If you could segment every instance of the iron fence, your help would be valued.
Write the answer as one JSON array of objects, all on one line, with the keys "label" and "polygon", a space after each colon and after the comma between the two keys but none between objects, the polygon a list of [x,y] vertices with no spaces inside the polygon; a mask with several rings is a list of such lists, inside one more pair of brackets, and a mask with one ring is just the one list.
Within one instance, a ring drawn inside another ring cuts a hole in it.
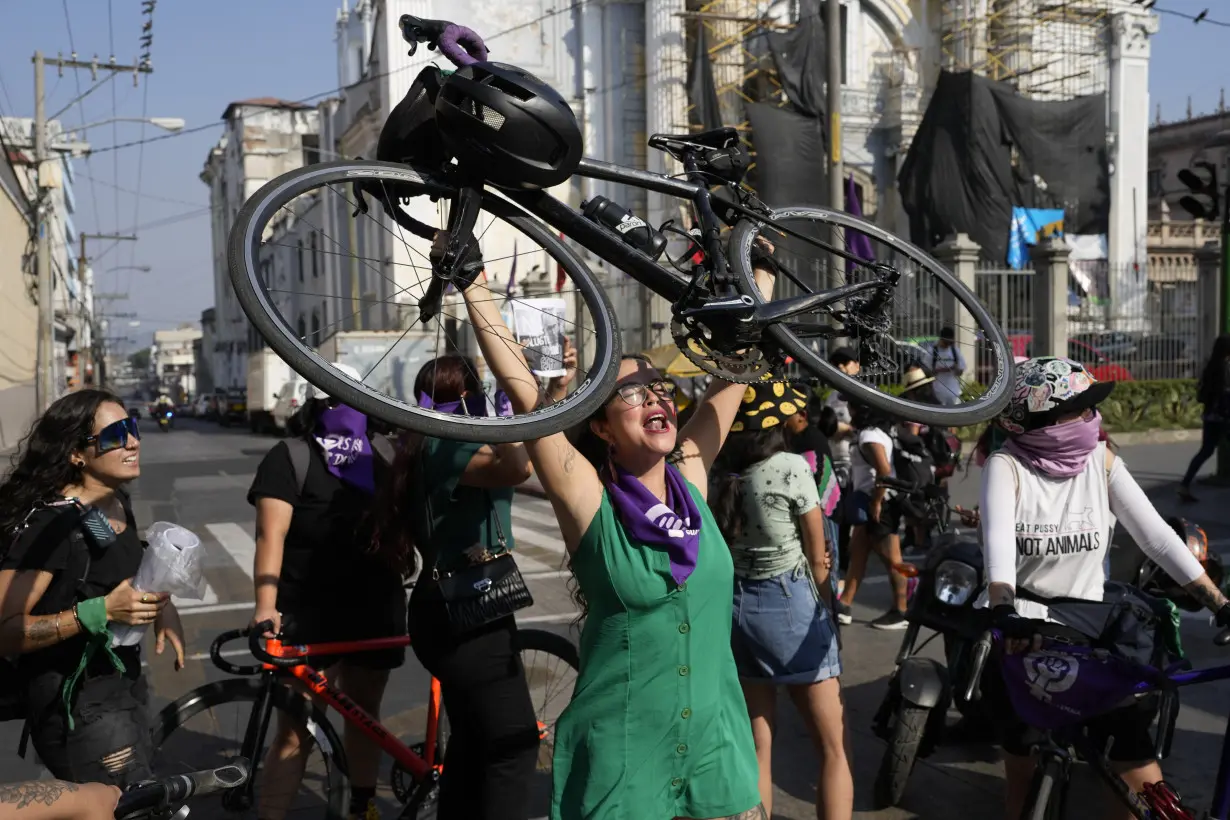
[{"label": "iron fence", "polygon": [[[1090,366],[1099,378],[1122,380],[1195,378],[1213,340],[1201,337],[1201,310],[1217,308],[1200,305],[1196,269],[1188,264],[1130,264],[1112,267],[1104,260],[1075,262],[1070,265],[1067,325],[1069,356]],[[976,293],[1008,335],[1016,356],[1032,355],[1034,276],[1032,269],[1015,270],[983,262],[976,269]]]}]

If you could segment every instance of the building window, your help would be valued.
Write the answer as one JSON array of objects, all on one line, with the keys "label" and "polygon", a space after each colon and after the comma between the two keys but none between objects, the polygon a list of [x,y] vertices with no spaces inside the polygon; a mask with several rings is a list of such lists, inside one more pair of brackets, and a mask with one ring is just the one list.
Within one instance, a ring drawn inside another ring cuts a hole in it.
[{"label": "building window", "polygon": [[320,314],[322,323],[322,328],[326,336],[330,326],[328,316],[327,301],[322,301]]},{"label": "building window", "polygon": [[318,278],[319,274],[318,262],[319,262],[317,233],[314,230],[310,235],[310,247],[311,255],[312,279]]},{"label": "building window", "polygon": [[302,138],[303,165],[310,165],[320,163],[321,159],[319,143],[319,136],[315,134],[306,134]]},{"label": "building window", "polygon": [[1164,172],[1160,169],[1149,169],[1147,176],[1147,196],[1150,198],[1157,198],[1162,196],[1163,192],[1162,176]]},{"label": "building window", "polygon": [[272,263],[270,259],[266,259],[261,261],[259,266],[260,278],[266,290],[269,288]]},{"label": "building window", "polygon": [[306,324],[304,318],[300,316],[297,323],[297,333],[300,340],[304,340],[306,337]]},{"label": "building window", "polygon": [[320,342],[320,333],[321,325],[319,311],[313,310],[311,322],[311,328],[312,336],[310,345],[314,347],[318,346]]},{"label": "building window", "polygon": [[300,283],[304,282],[304,245],[302,239],[297,240],[297,278]]}]

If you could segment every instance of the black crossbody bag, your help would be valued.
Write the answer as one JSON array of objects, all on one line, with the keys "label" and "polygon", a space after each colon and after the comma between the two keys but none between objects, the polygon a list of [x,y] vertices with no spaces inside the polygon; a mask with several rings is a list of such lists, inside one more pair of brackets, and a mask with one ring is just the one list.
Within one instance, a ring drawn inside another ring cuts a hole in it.
[{"label": "black crossbody bag", "polygon": [[[484,550],[493,557],[489,560],[450,572],[440,572],[438,551],[433,563],[432,578],[438,586],[444,602],[449,622],[454,634],[461,635],[533,605],[533,599],[512,554],[507,547],[507,541],[500,520],[489,493],[485,493],[489,519],[494,521],[499,552],[494,552],[489,545]],[[429,496],[427,502],[427,518],[429,534],[434,517]]]}]

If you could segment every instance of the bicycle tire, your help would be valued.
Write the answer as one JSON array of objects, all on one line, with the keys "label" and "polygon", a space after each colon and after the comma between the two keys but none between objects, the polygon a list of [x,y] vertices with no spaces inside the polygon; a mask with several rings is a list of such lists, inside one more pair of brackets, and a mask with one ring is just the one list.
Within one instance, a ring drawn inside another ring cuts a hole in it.
[{"label": "bicycle tire", "polygon": [[[563,660],[572,669],[579,670],[579,651],[573,642],[562,636],[545,630],[533,629],[518,629],[517,638],[519,652],[532,651],[540,651]],[[433,780],[420,783],[401,816],[402,820],[420,820],[419,814],[424,807],[435,804],[439,795],[439,782]],[[445,712],[441,711],[441,727],[445,726]]]},{"label": "bicycle tire", "polygon": [[506,443],[533,440],[557,433],[585,420],[609,399],[616,381],[622,352],[617,319],[613,307],[586,264],[540,221],[490,191],[484,191],[482,209],[526,234],[551,256],[570,278],[589,308],[593,323],[594,359],[588,373],[578,373],[578,387],[563,400],[524,414],[507,417],[456,416],[421,409],[342,377],[284,321],[264,292],[256,261],[264,227],[279,208],[312,188],[343,181],[349,186],[365,179],[387,180],[421,195],[448,198],[456,194],[456,187],[431,172],[392,162],[342,160],[311,165],[290,171],[265,184],[243,204],[228,238],[227,255],[230,280],[242,310],[268,345],[302,378],[352,407],[392,425],[429,436],[485,443]]},{"label": "bicycle tire", "polygon": [[[271,695],[271,705],[307,723],[326,762],[326,820],[346,820],[349,808],[349,793],[343,744],[324,713],[312,706],[310,701],[292,692],[285,686],[275,685]],[[257,703],[263,693],[264,682],[256,678],[229,678],[196,688],[165,707],[156,715],[150,738],[154,749],[160,749],[169,736],[191,718],[206,710],[230,703]],[[252,760],[250,778],[254,783],[261,760]]]},{"label": "bicycle tire", "polygon": [[[916,422],[949,427],[967,426],[988,421],[1004,410],[1009,402],[1012,386],[1012,351],[1005,334],[973,292],[923,250],[869,222],[847,214],[806,206],[775,209],[763,221],[807,218],[864,233],[918,262],[945,285],[971,316],[990,342],[995,355],[997,372],[984,393],[972,401],[959,406],[931,405],[891,395],[843,373],[796,336],[789,328],[779,323],[768,326],[765,332],[803,367],[853,401],[864,403],[889,414]],[[742,291],[760,305],[766,303],[755,282],[751,262],[752,244],[764,222],[743,218],[736,225],[730,238],[729,251],[731,267],[739,277]]]},{"label": "bicycle tire", "polygon": [[898,708],[893,728],[873,786],[875,809],[881,810],[896,806],[901,800],[916,762],[931,710],[901,702]]}]

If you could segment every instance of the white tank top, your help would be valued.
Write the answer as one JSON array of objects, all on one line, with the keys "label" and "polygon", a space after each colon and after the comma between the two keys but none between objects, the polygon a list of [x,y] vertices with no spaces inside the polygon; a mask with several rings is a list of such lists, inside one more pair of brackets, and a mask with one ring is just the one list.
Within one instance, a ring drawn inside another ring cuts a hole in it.
[{"label": "white tank top", "polygon": [[[1104,563],[1115,522],[1109,503],[1106,444],[1101,441],[1089,458],[1082,473],[1070,478],[1055,478],[1035,472],[1016,458],[1001,451],[990,457],[1010,460],[1016,482],[1017,612],[1026,618],[1047,619],[1047,606],[1021,598],[1020,591],[1026,590],[1044,598],[1064,597],[1102,601],[1105,578]],[[985,591],[976,605],[986,606],[987,595]]]}]

